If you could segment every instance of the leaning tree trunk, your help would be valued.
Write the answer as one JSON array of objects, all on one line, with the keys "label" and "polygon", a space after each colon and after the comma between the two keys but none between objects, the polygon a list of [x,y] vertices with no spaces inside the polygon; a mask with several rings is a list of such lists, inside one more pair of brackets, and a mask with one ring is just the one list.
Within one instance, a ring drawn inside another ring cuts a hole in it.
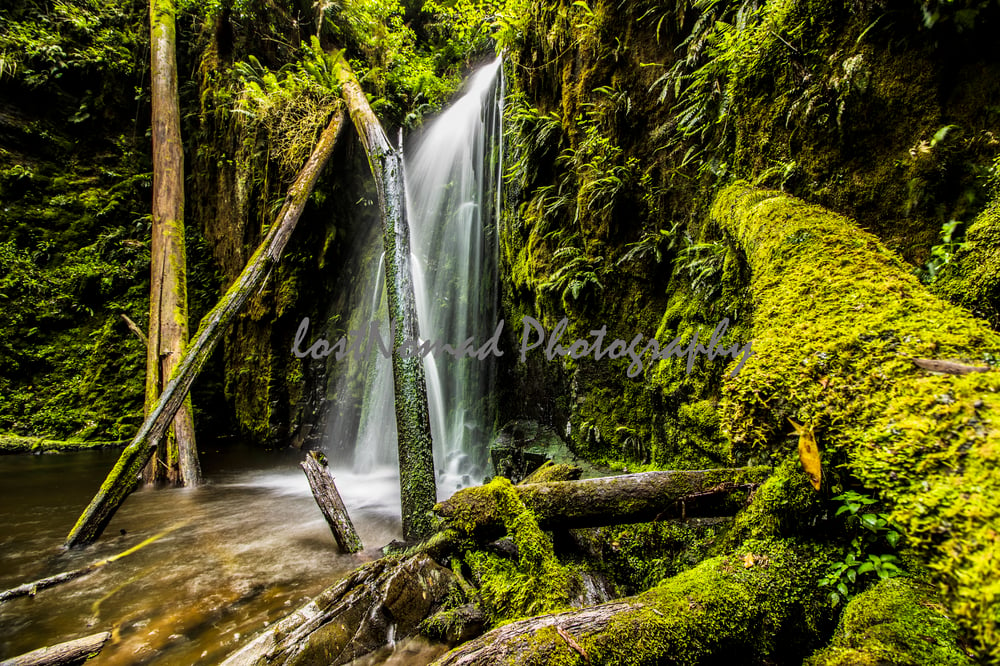
[{"label": "leaning tree trunk", "polygon": [[[148,340],[145,408],[148,415],[183,353],[188,336],[184,226],[184,171],[176,61],[175,19],[176,9],[175,0],[150,0],[152,132],[153,187],[149,335]],[[186,397],[174,419],[172,433],[165,442],[157,442],[156,452],[143,473],[147,481],[194,485],[201,479],[190,400]]]},{"label": "leaning tree trunk", "polygon": [[192,383],[229,324],[247,301],[259,291],[278,262],[323,168],[331,155],[344,120],[344,113],[338,109],[320,137],[309,158],[290,187],[283,206],[269,232],[234,283],[214,308],[202,321],[192,343],[182,357],[171,378],[134,438],[122,453],[119,460],[66,539],[65,546],[70,547],[87,544],[97,539],[128,494],[135,488],[140,474],[182,403]]},{"label": "leaning tree trunk", "polygon": [[405,341],[417,339],[419,333],[410,261],[410,239],[405,201],[402,153],[393,149],[348,63],[341,56],[338,71],[343,95],[367,155],[378,193],[382,217],[387,296],[394,350],[392,357],[400,474],[403,534],[405,539],[414,540],[429,536],[433,530],[432,510],[436,496],[432,440],[422,359],[416,354],[402,355],[395,352]]}]

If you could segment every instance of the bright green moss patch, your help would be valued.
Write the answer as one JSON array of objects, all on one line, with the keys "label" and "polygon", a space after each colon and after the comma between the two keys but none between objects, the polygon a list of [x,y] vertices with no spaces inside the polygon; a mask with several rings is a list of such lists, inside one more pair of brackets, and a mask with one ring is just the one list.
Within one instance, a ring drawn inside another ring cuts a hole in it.
[{"label": "bright green moss patch", "polygon": [[933,290],[952,301],[969,309],[978,315],[989,320],[994,327],[1000,326],[1000,200],[996,200],[973,221],[966,234],[966,246],[958,251],[951,259],[952,263],[946,268],[938,281],[934,283]]},{"label": "bright green moss patch", "polygon": [[24,437],[13,435],[0,434],[0,454],[35,453],[51,453],[95,449],[113,448],[126,445],[128,441],[105,441],[59,440],[36,437]]},{"label": "bright green moss patch", "polygon": [[[507,479],[499,477],[480,489],[491,496],[491,510],[504,526],[517,551],[515,557],[510,558],[485,550],[473,550],[465,554],[465,559],[479,583],[482,596],[492,620],[500,621],[547,612],[569,605],[573,576],[555,557],[551,541],[539,527],[534,515],[527,509]],[[476,517],[460,513],[451,517],[451,526],[461,534],[468,536],[477,521]]]},{"label": "bright green moss patch", "polygon": [[983,366],[1000,351],[1000,336],[978,319],[930,294],[899,259],[847,219],[775,192],[763,192],[736,185],[720,193],[711,215],[743,248],[750,268],[754,311],[753,357],[737,377],[728,381],[722,406],[723,428],[731,435],[737,459],[788,456],[794,445],[784,437],[790,419],[814,428],[825,461],[845,460],[850,473],[892,505],[892,516],[933,571],[959,624],[984,655],[1000,660],[1000,557],[995,546],[1000,515],[1000,484],[996,479],[998,433],[992,422],[1000,408],[1000,375],[994,371],[961,376],[932,374],[912,363],[914,358],[942,359]]},{"label": "bright green moss patch", "polygon": [[883,581],[853,599],[845,608],[835,636],[830,646],[818,652],[805,662],[809,666],[874,666],[882,664],[956,666],[973,663],[957,644],[957,628],[928,591],[918,588],[912,581],[897,578]]}]

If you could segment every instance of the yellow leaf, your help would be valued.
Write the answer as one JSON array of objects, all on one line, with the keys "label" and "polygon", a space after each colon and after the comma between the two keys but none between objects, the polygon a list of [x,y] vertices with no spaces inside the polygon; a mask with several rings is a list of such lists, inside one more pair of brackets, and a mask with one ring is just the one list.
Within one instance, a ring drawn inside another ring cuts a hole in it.
[{"label": "yellow leaf", "polygon": [[822,479],[822,470],[821,457],[816,440],[813,428],[800,425],[789,419],[799,437],[798,450],[800,461],[815,490],[819,491]]}]

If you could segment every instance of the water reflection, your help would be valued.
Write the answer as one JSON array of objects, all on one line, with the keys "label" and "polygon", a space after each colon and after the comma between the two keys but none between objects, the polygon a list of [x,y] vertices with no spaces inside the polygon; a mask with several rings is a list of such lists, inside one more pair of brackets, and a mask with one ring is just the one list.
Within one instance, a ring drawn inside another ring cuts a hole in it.
[{"label": "water reflection", "polygon": [[6,481],[0,491],[0,590],[74,568],[114,555],[172,526],[171,533],[131,555],[82,578],[0,605],[0,659],[99,631],[113,631],[114,638],[93,664],[214,664],[266,624],[275,621],[364,560],[379,555],[375,549],[399,536],[398,483],[393,475],[372,476],[333,472],[361,538],[370,550],[358,557],[337,555],[333,538],[312,498],[296,452],[263,453],[243,450],[203,457],[207,484],[193,489],[141,490],[128,499],[96,545],[66,553],[59,549],[65,535],[118,456],[116,452],[85,452],[54,456],[0,456],[0,476]]}]

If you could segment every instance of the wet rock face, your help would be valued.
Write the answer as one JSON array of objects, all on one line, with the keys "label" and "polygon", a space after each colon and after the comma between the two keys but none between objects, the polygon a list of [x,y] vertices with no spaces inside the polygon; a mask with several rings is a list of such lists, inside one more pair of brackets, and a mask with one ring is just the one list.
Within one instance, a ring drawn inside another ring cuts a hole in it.
[{"label": "wet rock face", "polygon": [[566,445],[559,437],[552,428],[540,424],[536,421],[528,420],[514,420],[507,423],[496,436],[490,446],[490,457],[497,475],[506,477],[516,484],[547,461],[554,458],[567,449]]}]

